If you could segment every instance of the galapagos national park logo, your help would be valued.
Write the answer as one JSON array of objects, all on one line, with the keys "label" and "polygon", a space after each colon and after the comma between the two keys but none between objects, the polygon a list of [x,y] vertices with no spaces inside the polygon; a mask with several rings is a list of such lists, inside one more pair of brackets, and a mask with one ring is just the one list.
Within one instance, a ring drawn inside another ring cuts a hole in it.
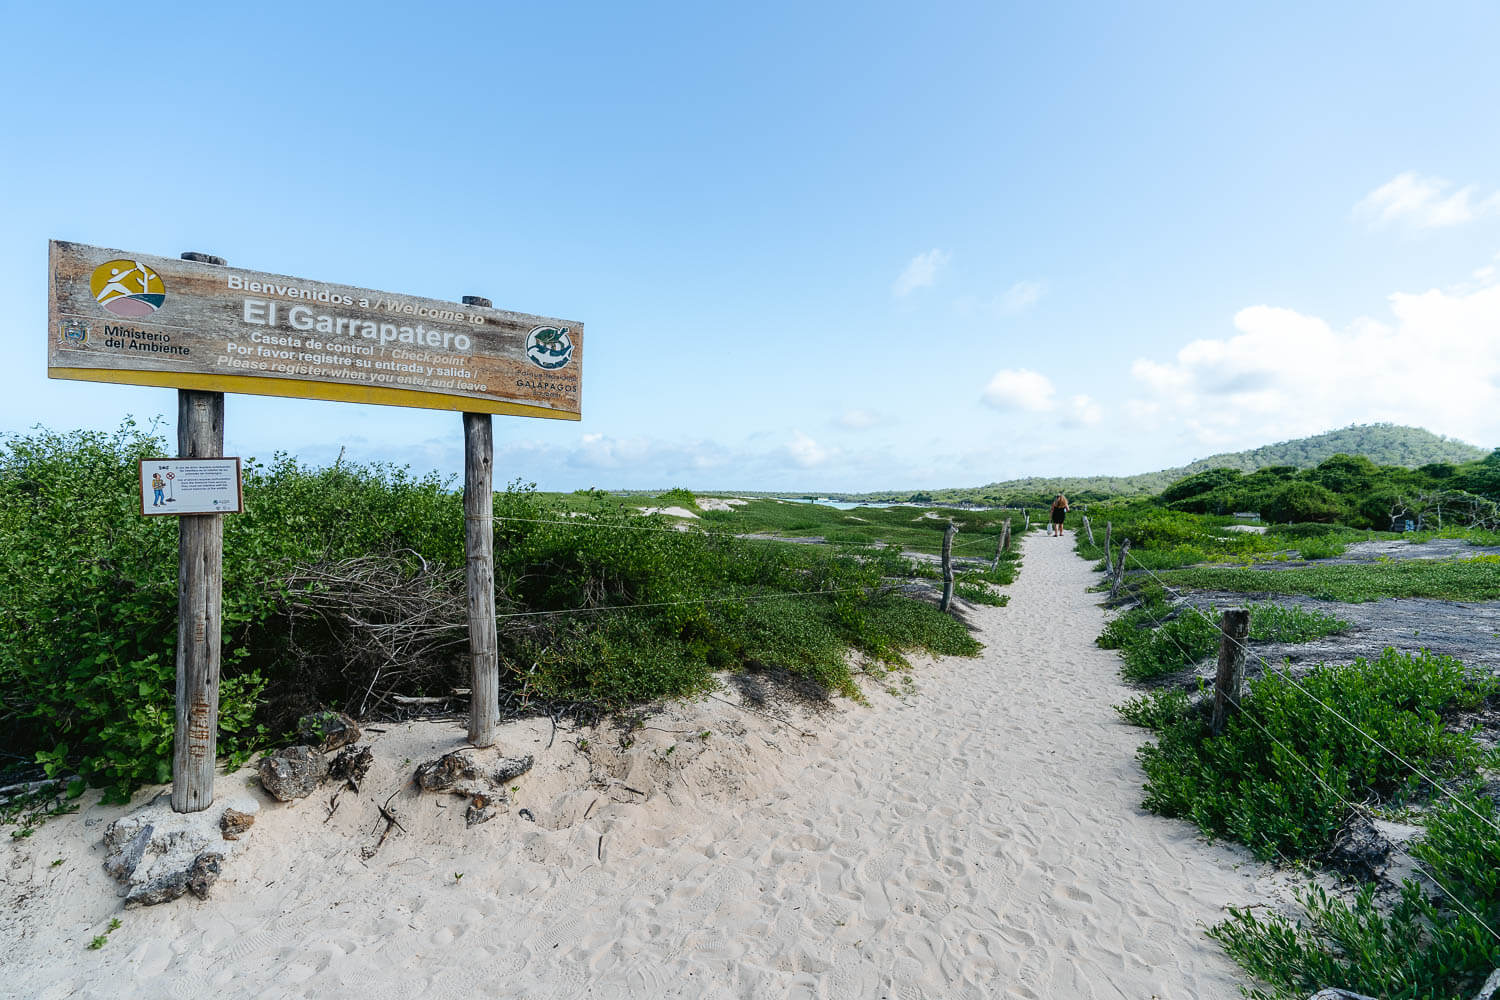
[{"label": "galapagos national park logo", "polygon": [[90,289],[96,300],[106,310],[117,317],[137,319],[150,315],[161,306],[165,298],[165,285],[159,275],[147,266],[131,259],[116,259],[101,264],[94,270],[90,282]]},{"label": "galapagos national park logo", "polygon": [[574,346],[569,336],[567,328],[539,327],[532,330],[527,339],[525,354],[531,362],[541,368],[548,370],[555,370],[565,367],[572,359]]}]

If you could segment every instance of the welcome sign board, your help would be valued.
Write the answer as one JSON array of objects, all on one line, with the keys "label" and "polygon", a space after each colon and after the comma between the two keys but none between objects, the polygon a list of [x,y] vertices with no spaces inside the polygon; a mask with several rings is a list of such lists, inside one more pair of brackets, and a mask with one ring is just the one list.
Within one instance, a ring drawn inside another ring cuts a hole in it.
[{"label": "welcome sign board", "polygon": [[48,377],[576,420],[581,416],[582,323],[53,240],[50,244]]}]

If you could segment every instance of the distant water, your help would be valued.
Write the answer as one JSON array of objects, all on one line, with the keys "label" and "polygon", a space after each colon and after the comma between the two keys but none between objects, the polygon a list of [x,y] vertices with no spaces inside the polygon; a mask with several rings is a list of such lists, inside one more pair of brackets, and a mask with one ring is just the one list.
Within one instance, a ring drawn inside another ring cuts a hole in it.
[{"label": "distant water", "polygon": [[891,503],[870,502],[866,503],[856,502],[836,501],[825,498],[813,500],[802,497],[779,497],[778,499],[790,502],[813,504],[844,510],[853,509],[859,507],[886,508],[900,505]]}]

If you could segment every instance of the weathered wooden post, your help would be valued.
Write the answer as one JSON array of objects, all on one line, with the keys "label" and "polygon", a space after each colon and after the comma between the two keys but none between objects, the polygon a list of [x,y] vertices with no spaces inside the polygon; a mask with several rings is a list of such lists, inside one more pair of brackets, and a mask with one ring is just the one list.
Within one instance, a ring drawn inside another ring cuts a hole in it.
[{"label": "weathered wooden post", "polygon": [[[174,811],[187,813],[206,809],[213,801],[219,702],[221,657],[223,514],[196,514],[179,516],[179,622],[176,658],[175,718],[171,804]],[[178,456],[182,458],[214,458],[223,456],[225,401],[223,392],[178,389]],[[226,260],[207,254],[186,251],[180,256],[185,260],[223,266]]]},{"label": "weathered wooden post", "polygon": [[1002,524],[1002,528],[997,540],[997,546],[994,558],[992,562],[992,571],[997,570],[1002,555],[1007,549],[1009,545],[1010,523],[1008,515],[1006,519]]},{"label": "weathered wooden post", "polygon": [[1232,705],[1239,702],[1243,687],[1246,659],[1246,646],[1250,625],[1250,611],[1246,608],[1230,608],[1223,611],[1220,618],[1221,637],[1215,682],[1211,730],[1215,736],[1220,733]]},{"label": "weathered wooden post", "polygon": [[943,591],[939,609],[945,612],[949,610],[953,596],[954,586],[954,574],[952,556],[952,542],[957,530],[956,525],[950,520],[945,529],[942,545],[942,559]]},{"label": "weathered wooden post", "polygon": [[[466,581],[471,667],[469,742],[483,748],[494,744],[499,712],[498,646],[494,586],[493,517],[493,425],[490,413],[463,413],[465,449],[464,511],[465,517]],[[462,304],[490,308],[491,300],[478,296],[463,296]]]},{"label": "weathered wooden post", "polygon": [[1115,564],[1110,592],[1111,600],[1116,597],[1122,582],[1126,559],[1130,546],[1130,538],[1125,538],[1122,543],[1118,559]]},{"label": "weathered wooden post", "polygon": [[1104,548],[1105,570],[1107,574],[1113,575],[1114,571],[1111,550],[1111,540],[1112,522],[1107,521]]},{"label": "weathered wooden post", "polygon": [[1082,525],[1087,535],[1090,546],[1096,545],[1089,518],[1087,515],[1082,515]]},{"label": "weathered wooden post", "polygon": [[1030,522],[1029,515],[1029,510],[1024,510],[1023,512],[1025,520],[1023,531],[1029,531],[1029,526]]}]

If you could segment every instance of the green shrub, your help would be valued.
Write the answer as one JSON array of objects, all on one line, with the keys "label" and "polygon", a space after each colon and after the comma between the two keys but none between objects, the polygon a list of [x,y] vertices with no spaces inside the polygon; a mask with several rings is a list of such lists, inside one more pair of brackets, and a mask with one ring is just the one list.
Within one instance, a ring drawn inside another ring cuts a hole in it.
[{"label": "green shrub", "polygon": [[1500,575],[1490,563],[1461,559],[1388,560],[1354,565],[1347,564],[1301,567],[1271,572],[1253,569],[1197,568],[1170,570],[1162,575],[1166,584],[1188,588],[1244,592],[1306,595],[1329,601],[1363,602],[1402,597],[1424,597],[1460,601],[1500,600]]},{"label": "green shrub", "polygon": [[1298,550],[1299,557],[1304,560],[1315,560],[1335,557],[1343,554],[1346,546],[1342,542],[1325,538],[1319,539],[1310,539],[1301,543]]},{"label": "green shrub", "polygon": [[[1376,660],[1321,668],[1300,679],[1301,689],[1277,673],[1251,681],[1242,712],[1231,716],[1221,736],[1211,737],[1201,719],[1187,718],[1162,726],[1157,740],[1138,751],[1147,778],[1145,806],[1153,812],[1193,820],[1205,833],[1242,842],[1261,857],[1312,857],[1326,849],[1348,813],[1344,801],[1361,802],[1373,795],[1396,805],[1418,800],[1431,789],[1396,759],[1365,737],[1370,736],[1440,781],[1471,776],[1484,755],[1472,735],[1450,732],[1440,714],[1456,706],[1474,707],[1495,689],[1494,681],[1477,682],[1456,659],[1426,653],[1408,654],[1389,649]],[[1317,703],[1335,706],[1356,730]],[[1312,766],[1316,778],[1300,762]]]},{"label": "green shrub", "polygon": [[[117,798],[138,783],[164,781],[170,776],[176,641],[176,525],[173,518],[143,518],[138,511],[138,460],[162,453],[161,442],[129,423],[113,434],[89,432],[61,435],[44,431],[6,439],[0,449],[0,659],[0,705],[4,705],[0,745],[9,752],[45,750],[52,772],[63,773],[74,767],[93,783],[109,785]],[[233,630],[244,594],[225,588],[226,646],[220,695],[220,751],[231,754],[248,751],[258,734],[249,724],[264,680],[244,662],[243,633]]]},{"label": "green shrub", "polygon": [[[1110,622],[1096,642],[1103,647],[1122,650],[1122,674],[1131,681],[1149,681],[1190,667],[1219,649],[1221,635],[1216,608],[1203,611],[1184,606],[1175,609],[1158,600],[1127,612]],[[1250,640],[1291,643],[1303,642],[1338,632],[1348,627],[1348,623],[1331,615],[1298,607],[1269,604],[1249,605],[1251,613]]]},{"label": "green shrub", "polygon": [[1307,919],[1294,922],[1282,916],[1231,908],[1231,917],[1209,931],[1241,966],[1272,989],[1246,991],[1252,997],[1299,1000],[1330,984],[1387,1000],[1415,1000],[1473,996],[1496,964],[1496,943],[1491,929],[1500,927],[1500,838],[1493,825],[1498,817],[1492,800],[1468,793],[1460,804],[1444,800],[1428,816],[1424,838],[1409,849],[1445,891],[1431,894],[1416,881],[1405,880],[1397,904],[1388,908],[1376,902],[1373,887],[1365,887],[1349,901],[1329,896],[1320,886],[1306,887],[1299,896]]},{"label": "green shrub", "polygon": [[1261,505],[1260,513],[1265,520],[1283,522],[1335,522],[1347,516],[1347,508],[1339,496],[1326,487],[1314,482],[1304,481],[1293,481],[1285,484],[1273,491]]},{"label": "green shrub", "polygon": [[1128,724],[1156,731],[1181,721],[1189,709],[1189,695],[1180,689],[1154,689],[1135,697],[1116,707],[1117,712]]},{"label": "green shrub", "polygon": [[[712,685],[712,671],[760,663],[775,665],[831,689],[854,692],[846,660],[850,648],[894,663],[911,649],[970,656],[980,648],[962,625],[933,607],[884,592],[882,578],[910,567],[897,553],[865,549],[858,558],[803,546],[741,540],[730,535],[671,531],[615,498],[586,492],[548,501],[517,482],[495,497],[495,565],[497,593],[503,703],[595,714],[652,698],[692,693]],[[51,771],[75,770],[116,797],[170,775],[177,620],[175,524],[168,518],[142,518],[137,511],[137,460],[167,453],[166,443],[128,423],[115,434],[38,432],[0,441],[0,717],[0,751],[44,760]],[[309,468],[277,455],[268,466],[250,461],[245,468],[246,513],[225,518],[220,751],[236,758],[289,730],[300,713],[324,706],[356,711],[376,678],[340,657],[340,621],[291,626],[289,603],[303,598],[289,582],[300,568],[368,558],[412,574],[429,567],[453,573],[464,565],[462,501],[446,481],[386,466]],[[457,628],[426,680],[443,695],[465,678],[463,630]]]},{"label": "green shrub", "polygon": [[955,595],[973,603],[991,606],[1005,606],[1009,601],[1009,595],[1000,593],[990,586],[983,576],[978,575],[958,577],[955,581]]},{"label": "green shrub", "polygon": [[697,497],[690,491],[684,488],[674,488],[656,496],[654,505],[663,507],[678,506],[693,511],[697,510],[696,505]]}]

